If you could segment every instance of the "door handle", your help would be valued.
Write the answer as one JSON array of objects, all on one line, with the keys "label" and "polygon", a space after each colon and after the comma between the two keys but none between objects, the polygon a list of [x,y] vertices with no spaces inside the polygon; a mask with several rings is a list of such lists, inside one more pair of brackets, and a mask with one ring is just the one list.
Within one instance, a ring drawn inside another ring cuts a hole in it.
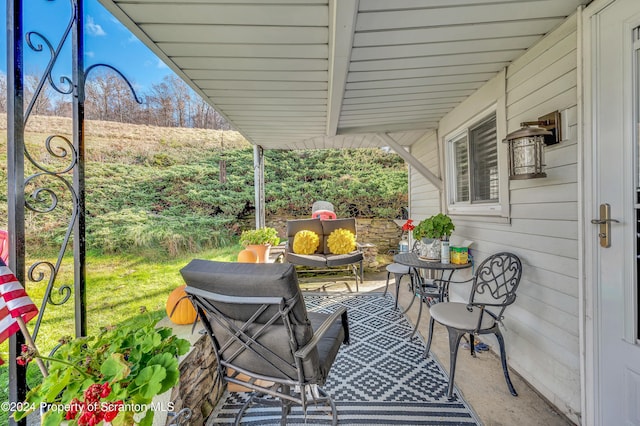
[{"label": "door handle", "polygon": [[607,248],[611,246],[610,235],[611,223],[620,223],[620,221],[615,219],[610,219],[610,205],[606,203],[601,204],[599,209],[600,217],[599,219],[592,219],[591,222],[593,224],[599,225],[599,231],[598,235],[601,248],[602,247]]},{"label": "door handle", "polygon": [[608,223],[620,223],[620,221],[615,219],[592,219],[591,222],[593,224],[598,224],[600,225]]}]

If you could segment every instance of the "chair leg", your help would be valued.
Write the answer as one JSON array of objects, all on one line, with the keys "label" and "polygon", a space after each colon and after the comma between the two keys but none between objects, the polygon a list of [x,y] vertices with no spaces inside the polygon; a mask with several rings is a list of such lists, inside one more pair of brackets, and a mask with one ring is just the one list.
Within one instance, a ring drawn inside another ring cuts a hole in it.
[{"label": "chair leg", "polygon": [[396,285],[395,300],[395,309],[399,308],[398,307],[399,290],[401,281],[404,274],[399,274],[401,275],[395,274],[394,273],[395,287]]},{"label": "chair leg", "polygon": [[[291,410],[291,401],[285,400],[286,399],[281,399],[282,409],[281,422],[281,426],[286,426],[287,424],[287,417]],[[282,388],[282,392],[288,394],[290,393],[290,387],[287,385],[283,385]]]},{"label": "chair leg", "polygon": [[383,295],[384,297],[387,293],[389,285],[390,277],[391,272],[387,271],[386,285],[385,290]]},{"label": "chair leg", "polygon": [[494,333],[499,343],[500,349],[500,353],[502,366],[506,382],[510,392],[514,396],[518,396],[518,395],[512,383],[509,375],[506,354],[504,339],[497,325],[494,332]]},{"label": "chair leg", "polygon": [[417,287],[415,286],[420,285],[419,281],[417,281],[412,273],[409,274],[410,278],[410,290],[412,294],[411,300],[409,305],[403,312],[403,314],[405,314],[409,311],[413,304],[416,298],[416,294],[415,294]]},{"label": "chair leg", "polygon": [[434,323],[435,323],[434,319],[430,318],[429,326],[429,330],[427,344],[425,350],[425,357],[429,357],[430,349],[432,338],[434,327]]},{"label": "chair leg", "polygon": [[450,356],[450,365],[449,382],[447,394],[449,400],[453,400],[453,392],[457,354],[459,346],[460,341],[462,337],[465,333],[462,331],[451,327],[447,327],[448,332],[449,336]]},{"label": "chair leg", "polygon": [[412,339],[416,333],[419,325],[423,308],[423,304],[422,297],[420,297],[419,304],[419,312],[416,321],[416,325],[415,323],[414,329],[410,337],[410,339]]}]

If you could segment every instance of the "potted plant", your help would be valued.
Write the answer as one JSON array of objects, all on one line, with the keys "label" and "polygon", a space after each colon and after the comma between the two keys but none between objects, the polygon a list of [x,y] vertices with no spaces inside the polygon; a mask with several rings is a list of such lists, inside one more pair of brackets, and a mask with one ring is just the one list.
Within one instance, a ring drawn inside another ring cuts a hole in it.
[{"label": "potted plant", "polygon": [[280,240],[274,227],[263,227],[263,228],[252,230],[246,230],[241,233],[240,240],[240,244],[247,249],[255,251],[258,257],[258,263],[265,263],[268,258],[271,245],[279,245]]},{"label": "potted plant", "polygon": [[40,355],[35,348],[23,344],[21,356],[16,359],[19,364],[25,365],[37,357],[48,363],[48,376],[38,385],[28,392],[26,400],[14,414],[16,420],[22,419],[30,412],[40,407],[42,413],[42,425],[94,425],[103,424],[134,425],[152,425],[154,410],[148,408],[154,397],[171,389],[179,380],[178,356],[186,353],[190,346],[188,341],[176,337],[168,327],[158,328],[148,314],[143,324],[138,320],[103,329],[97,336],[60,339],[60,346],[53,355],[47,356]]},{"label": "potted plant", "polygon": [[449,216],[445,214],[440,213],[421,221],[413,230],[414,239],[421,240],[425,249],[421,254],[426,258],[430,260],[440,260],[440,240],[448,240],[455,228],[453,222]]}]

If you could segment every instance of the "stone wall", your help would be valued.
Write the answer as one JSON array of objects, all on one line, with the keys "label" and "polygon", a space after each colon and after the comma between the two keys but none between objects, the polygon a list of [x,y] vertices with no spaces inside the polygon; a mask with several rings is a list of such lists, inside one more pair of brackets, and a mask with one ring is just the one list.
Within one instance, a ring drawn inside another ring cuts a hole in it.
[{"label": "stone wall", "polygon": [[[172,389],[170,400],[175,404],[173,411],[177,413],[183,408],[188,407],[192,410],[191,425],[203,425],[210,414],[215,407],[224,390],[224,383],[217,370],[217,362],[210,339],[207,335],[200,335],[199,339],[193,344],[190,352],[181,360],[179,368],[180,372],[179,383]],[[167,424],[172,420],[168,417]]]}]

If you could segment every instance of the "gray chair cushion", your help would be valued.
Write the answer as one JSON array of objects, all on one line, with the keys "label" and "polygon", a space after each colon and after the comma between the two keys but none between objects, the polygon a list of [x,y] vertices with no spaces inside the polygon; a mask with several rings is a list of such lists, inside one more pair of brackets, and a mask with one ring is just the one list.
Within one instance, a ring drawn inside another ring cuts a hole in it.
[{"label": "gray chair cushion", "polygon": [[[331,367],[336,357],[340,347],[344,340],[344,328],[341,320],[334,322],[326,333],[320,340],[317,347],[320,370],[320,375],[313,378],[313,382],[323,384],[327,377]],[[321,313],[309,312],[308,315],[314,331],[320,326],[329,315]],[[309,380],[311,373],[309,368],[312,366],[305,364],[305,374]]]},{"label": "gray chair cushion", "polygon": [[321,254],[303,255],[299,255],[292,252],[287,252],[285,256],[285,260],[293,264],[311,267],[327,267],[327,261],[326,256]]},{"label": "gray chair cushion", "polygon": [[[441,302],[430,307],[430,314],[433,319],[441,324],[463,330],[472,331],[477,328],[479,317],[481,310],[474,306],[470,312],[467,308],[467,304],[455,302]],[[489,329],[495,325],[495,321],[488,313],[484,313],[480,330]]]},{"label": "gray chair cushion", "polygon": [[[296,233],[302,230],[308,230],[316,233],[319,238],[319,245],[315,252],[322,255],[324,248],[324,240],[322,223],[320,219],[299,219],[295,220],[287,220],[287,229],[286,233],[287,237],[287,251],[293,253],[293,243]],[[314,265],[306,265],[310,267]]]},{"label": "gray chair cushion", "polygon": [[327,255],[331,254],[327,242],[328,238],[333,231],[340,228],[349,230],[357,237],[356,226],[356,222],[355,218],[343,218],[334,220],[322,221],[321,223],[325,237],[324,242],[323,252]]},{"label": "gray chair cushion", "polygon": [[[227,296],[246,297],[280,297],[296,303],[289,314],[289,320],[292,324],[295,342],[291,342],[285,323],[280,319],[264,328],[264,324],[280,312],[277,305],[271,306],[250,325],[244,325],[254,314],[260,305],[250,304],[224,303],[208,299],[235,327],[242,328],[250,335],[255,337],[256,344],[252,345],[252,350],[241,349],[241,345],[235,340],[227,327],[208,317],[207,318],[219,347],[225,347],[228,341],[232,343],[221,353],[223,361],[234,354],[230,361],[234,367],[277,379],[298,380],[291,344],[295,345],[293,351],[300,349],[310,341],[315,331],[329,315],[323,314],[307,313],[293,264],[256,264],[219,262],[195,259],[182,269],[181,273],[187,285],[186,291],[189,295],[196,289]],[[344,339],[344,330],[340,319],[333,323],[316,348],[302,362],[306,382],[323,384],[331,366]]]},{"label": "gray chair cushion", "polygon": [[330,254],[326,255],[326,263],[328,267],[346,265],[358,262],[363,260],[363,253],[359,251],[355,251],[350,253],[337,255],[335,254]]}]

